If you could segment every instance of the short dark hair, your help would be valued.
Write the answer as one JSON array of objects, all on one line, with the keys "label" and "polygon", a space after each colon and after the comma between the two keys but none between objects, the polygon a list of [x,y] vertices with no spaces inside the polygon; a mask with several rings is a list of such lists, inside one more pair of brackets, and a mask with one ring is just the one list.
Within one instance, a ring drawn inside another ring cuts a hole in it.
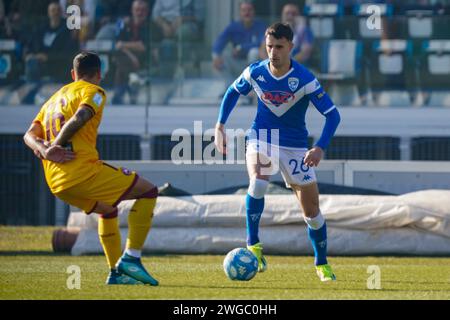
[{"label": "short dark hair", "polygon": [[94,52],[81,52],[74,57],[73,64],[73,68],[78,77],[82,77],[86,76],[91,78],[101,71],[101,62],[99,56]]},{"label": "short dark hair", "polygon": [[277,39],[287,38],[286,39],[291,42],[292,42],[294,37],[293,32],[289,24],[285,23],[278,22],[273,24],[266,30],[265,34],[266,38],[269,34]]}]

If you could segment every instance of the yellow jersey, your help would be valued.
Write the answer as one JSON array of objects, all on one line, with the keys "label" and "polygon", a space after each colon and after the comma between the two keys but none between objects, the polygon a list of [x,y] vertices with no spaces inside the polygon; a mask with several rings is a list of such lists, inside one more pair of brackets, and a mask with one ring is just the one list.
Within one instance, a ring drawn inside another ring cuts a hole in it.
[{"label": "yellow jersey", "polygon": [[99,172],[102,165],[96,147],[96,141],[98,132],[98,128],[101,121],[106,99],[105,91],[101,87],[85,81],[79,80],[65,86],[58,90],[43,106],[33,122],[40,123],[43,128],[44,134],[44,139],[49,142],[53,142],[63,126],[76,112],[80,105],[86,105],[90,107],[95,114],[72,138],[70,142],[71,147],[75,154],[75,159],[65,163],[59,163],[43,160],[43,164],[46,180],[52,192],[56,193],[71,187],[88,179]]}]

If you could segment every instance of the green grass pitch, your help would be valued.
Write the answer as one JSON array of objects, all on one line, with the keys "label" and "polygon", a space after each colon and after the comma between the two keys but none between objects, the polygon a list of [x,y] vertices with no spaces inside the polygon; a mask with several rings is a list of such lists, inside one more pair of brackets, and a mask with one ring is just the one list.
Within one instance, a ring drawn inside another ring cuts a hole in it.
[{"label": "green grass pitch", "polygon": [[[213,299],[443,299],[450,300],[450,258],[414,257],[330,257],[330,262],[334,268],[338,281],[331,283],[321,283],[315,274],[312,257],[298,256],[267,256],[269,267],[267,273],[259,274],[250,282],[236,282],[227,279],[222,269],[223,255],[148,255],[143,258],[143,262],[149,270],[160,282],[160,287],[140,286],[105,286],[104,282],[108,272],[105,259],[102,255],[77,257],[53,254],[51,246],[52,227],[0,227],[0,300],[11,299]],[[67,268],[72,265],[80,266],[81,273],[81,289],[67,289]],[[377,265],[381,271],[381,290],[370,290],[367,286],[368,278],[372,275],[367,272],[370,265]]]}]

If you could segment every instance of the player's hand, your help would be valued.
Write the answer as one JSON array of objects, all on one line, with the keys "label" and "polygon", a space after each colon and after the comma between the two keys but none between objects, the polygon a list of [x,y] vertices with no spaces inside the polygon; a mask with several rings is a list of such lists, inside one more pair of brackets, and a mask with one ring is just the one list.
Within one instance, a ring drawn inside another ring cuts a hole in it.
[{"label": "player's hand", "polygon": [[227,141],[224,126],[223,124],[217,124],[215,128],[214,141],[216,147],[219,151],[220,153],[225,154],[227,153],[227,151],[226,147]]},{"label": "player's hand", "polygon": [[306,154],[304,158],[304,164],[305,164],[310,167],[313,167],[318,166],[319,163],[323,157],[324,153],[323,149],[317,146],[314,147],[306,152]]},{"label": "player's hand", "polygon": [[58,145],[53,145],[46,149],[44,154],[43,155],[43,156],[46,160],[58,163],[64,163],[72,160],[75,159],[75,153],[72,151],[66,149]]},{"label": "player's hand", "polygon": [[[51,143],[41,138],[36,138],[36,141],[44,146],[45,150],[46,149],[51,146]],[[36,157],[37,157],[42,160],[44,160],[45,159],[40,150],[38,149],[33,150],[33,151]]]},{"label": "player's hand", "polygon": [[223,68],[224,62],[222,58],[218,56],[213,58],[213,67],[217,70],[222,70]]}]

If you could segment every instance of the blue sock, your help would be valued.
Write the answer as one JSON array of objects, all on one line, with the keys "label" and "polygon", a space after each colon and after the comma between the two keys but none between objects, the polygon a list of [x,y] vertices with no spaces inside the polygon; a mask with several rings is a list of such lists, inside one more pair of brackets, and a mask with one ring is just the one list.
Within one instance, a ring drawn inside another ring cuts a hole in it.
[{"label": "blue sock", "polygon": [[308,226],[308,235],[313,247],[315,255],[315,266],[320,265],[327,264],[327,233],[326,224],[326,222],[319,230],[315,230]]},{"label": "blue sock", "polygon": [[256,199],[251,196],[247,193],[246,200],[246,206],[247,212],[246,216],[247,234],[247,245],[253,245],[259,242],[258,234],[260,218],[264,208],[264,198]]}]

